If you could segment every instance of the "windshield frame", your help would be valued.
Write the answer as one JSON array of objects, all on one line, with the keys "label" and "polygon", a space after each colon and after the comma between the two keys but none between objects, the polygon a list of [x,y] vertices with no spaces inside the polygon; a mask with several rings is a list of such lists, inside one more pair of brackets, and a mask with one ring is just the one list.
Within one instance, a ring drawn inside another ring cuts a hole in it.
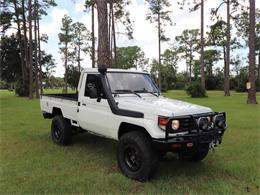
[{"label": "windshield frame", "polygon": [[[136,92],[139,93],[145,93],[150,94],[152,93],[160,95],[160,93],[159,89],[149,73],[142,72],[138,72],[124,71],[109,71],[106,73],[112,73],[127,74],[139,74],[146,75],[150,78],[151,82],[151,83],[156,90],[156,91],[151,92],[147,91],[146,93],[146,91]],[[113,92],[111,88],[109,80],[106,74],[106,80],[109,88],[112,94],[131,94],[135,91],[131,92]]]}]

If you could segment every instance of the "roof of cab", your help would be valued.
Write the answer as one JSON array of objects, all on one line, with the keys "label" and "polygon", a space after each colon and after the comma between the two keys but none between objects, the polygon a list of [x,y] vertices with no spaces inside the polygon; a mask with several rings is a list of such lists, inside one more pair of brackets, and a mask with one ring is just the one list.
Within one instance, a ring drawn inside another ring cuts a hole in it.
[{"label": "roof of cab", "polygon": [[[144,73],[148,74],[148,72],[136,70],[134,69],[117,69],[109,68],[108,67],[107,72],[122,72],[137,73]],[[84,72],[89,73],[98,73],[98,68],[88,68],[84,69]]]}]

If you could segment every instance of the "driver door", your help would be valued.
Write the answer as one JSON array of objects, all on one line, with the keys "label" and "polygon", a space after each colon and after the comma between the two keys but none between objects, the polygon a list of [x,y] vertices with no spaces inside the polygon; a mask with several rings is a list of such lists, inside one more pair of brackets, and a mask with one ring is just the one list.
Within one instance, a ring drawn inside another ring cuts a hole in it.
[{"label": "driver door", "polygon": [[[109,106],[107,101],[104,95],[102,86],[100,78],[98,74],[88,74],[86,80],[85,91],[84,96],[81,97],[78,119],[79,119],[79,125],[84,129],[103,136],[107,137],[111,137],[110,130],[110,124],[109,120],[112,114],[112,113]],[[97,89],[97,93],[100,94],[100,98],[90,98],[89,93],[89,89],[91,88],[95,88]]]}]

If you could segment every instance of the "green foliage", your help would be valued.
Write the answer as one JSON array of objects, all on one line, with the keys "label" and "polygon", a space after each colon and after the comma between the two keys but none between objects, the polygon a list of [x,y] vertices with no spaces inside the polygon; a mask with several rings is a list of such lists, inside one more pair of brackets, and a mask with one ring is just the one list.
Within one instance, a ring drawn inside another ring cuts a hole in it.
[{"label": "green foliage", "polygon": [[[170,58],[167,65],[166,61],[164,65],[163,63],[160,68],[161,69],[162,81],[161,79],[162,86],[161,91],[164,92],[165,92],[170,89],[173,89],[176,82],[177,66],[176,68],[174,63],[174,65],[169,62],[170,60]],[[159,65],[157,60],[153,59],[151,65],[151,71],[150,71],[152,76],[154,80],[158,83],[158,77],[159,69]],[[168,51],[167,53],[164,54],[168,54]]]},{"label": "green foliage", "polygon": [[235,76],[237,77],[234,78],[234,89],[238,92],[245,92],[247,91],[246,86],[247,81],[248,83],[248,67],[244,67],[239,70],[239,74]]},{"label": "green foliage", "polygon": [[8,88],[8,84],[4,81],[0,80],[0,89],[7,89]]},{"label": "green foliage", "polygon": [[60,48],[61,54],[62,52],[65,56],[65,53],[64,53],[69,43],[70,44],[72,41],[73,37],[72,20],[68,15],[64,15],[63,19],[62,17],[62,22],[61,33],[58,34],[59,40],[59,44],[62,45],[64,45]]},{"label": "green foliage", "polygon": [[21,97],[28,97],[29,95],[29,90],[28,86],[24,83],[22,79],[20,79],[16,82],[15,89],[15,94]]},{"label": "green foliage", "polygon": [[185,89],[185,86],[188,81],[188,79],[187,81],[188,76],[187,72],[179,72],[181,73],[177,73],[176,76],[176,80],[173,84],[173,85],[172,89]]},{"label": "green foliage", "polygon": [[208,33],[207,31],[208,39],[207,45],[210,45],[220,47],[224,47],[226,44],[226,31],[227,25],[225,21],[221,20],[219,21],[218,21],[214,24],[210,26],[210,30]]},{"label": "green foliage", "polygon": [[150,21],[152,23],[156,23],[156,29],[157,27],[158,29],[160,24],[160,29],[159,29],[160,33],[160,35],[159,39],[162,41],[169,41],[169,38],[166,37],[164,27],[168,24],[172,25],[172,21],[170,16],[171,12],[172,11],[166,9],[171,5],[169,1],[167,0],[146,0],[147,4],[148,2],[148,7],[149,11],[146,16],[146,19]]},{"label": "green foliage", "polygon": [[36,0],[38,1],[33,1],[33,4],[36,3],[37,11],[37,16],[40,20],[42,16],[43,14],[43,16],[48,15],[48,12],[47,11],[49,8],[57,6],[56,2],[54,1],[56,0]]},{"label": "green foliage", "polygon": [[80,75],[80,73],[77,67],[73,66],[69,66],[67,74],[68,74],[68,84],[74,89],[76,89],[77,88]]},{"label": "green foliage", "polygon": [[[249,10],[243,11],[238,13],[234,18],[234,23],[237,30],[237,35],[245,40],[246,44],[247,47],[248,45],[249,25]],[[256,29],[256,50],[259,50],[260,46],[260,10],[259,8],[255,10],[255,14],[256,26],[255,31]]]},{"label": "green foliage", "polygon": [[50,89],[57,88],[62,88],[64,85],[64,79],[60,77],[58,77],[50,76],[48,79],[48,85],[44,88],[52,88]]},{"label": "green foliage", "polygon": [[[210,26],[210,30],[211,31],[207,32],[208,38],[206,45],[209,46],[213,46],[218,47],[221,49],[223,49],[226,45],[227,44],[226,35],[227,23],[221,19],[214,24]],[[232,38],[230,43],[231,45],[231,50],[238,49],[242,47],[241,43],[240,43],[236,37]],[[224,51],[223,52],[224,54]]]},{"label": "green foliage", "polygon": [[18,40],[16,36],[12,35],[10,36],[2,36],[0,42],[0,57],[1,55],[0,62],[1,66],[0,67],[1,76],[1,80],[5,81],[8,83],[15,82],[20,76],[21,78],[21,66],[20,53]]},{"label": "green foliage", "polygon": [[194,98],[201,97],[207,97],[206,92],[205,88],[204,90],[203,88],[200,83],[201,82],[193,82],[187,85],[185,91],[186,89],[187,94]]},{"label": "green foliage", "polygon": [[[187,68],[188,70],[188,66],[191,70],[194,63],[196,61],[192,60],[194,59],[194,53],[198,51],[199,45],[199,30],[197,29],[185,29],[180,36],[176,36],[175,39],[176,45],[178,49],[178,52],[181,56],[181,58],[186,60]],[[189,72],[191,78],[191,71],[190,73]]]},{"label": "green foliage", "polygon": [[43,71],[43,77],[45,81],[45,87],[50,88],[54,87],[53,86],[52,84],[51,86],[50,79],[51,75],[56,71],[54,70],[56,67],[55,60],[54,60],[52,55],[50,54],[46,54],[43,50],[41,56],[42,56],[41,61],[42,67],[44,67],[45,71]]},{"label": "green foliage", "polygon": [[[1,33],[3,33],[8,29],[11,27],[12,17],[13,17],[13,13],[6,9],[1,10],[3,9],[1,9],[0,15],[1,21],[0,19]],[[2,0],[1,2],[0,6],[2,4]],[[3,3],[5,2],[4,0]]]},{"label": "green foliage", "polygon": [[114,62],[114,58],[113,60],[112,67],[115,68],[129,69],[130,68],[138,68],[145,69],[145,65],[147,64],[147,60],[144,53],[139,46],[129,46],[127,47],[123,47],[117,48],[117,56],[116,65]]},{"label": "green foliage", "polygon": [[179,59],[178,52],[176,48],[171,49],[173,50],[170,49],[166,49],[162,55],[161,54],[162,61],[164,66],[170,66],[174,68],[175,72],[175,74],[173,76],[176,74],[177,70],[178,67],[177,67]]},{"label": "green foliage", "polygon": [[133,39],[133,21],[131,21],[130,14],[126,7],[131,4],[131,1],[129,0],[113,0],[114,17],[115,21],[116,24],[120,23],[124,26],[125,30],[125,34],[127,35],[128,39]]},{"label": "green foliage", "polygon": [[83,23],[79,22],[74,22],[76,23],[73,23],[71,28],[73,29],[72,32],[72,41],[74,50],[72,54],[72,58],[76,60],[73,60],[79,63],[83,60],[80,56],[82,51],[85,53],[90,53],[91,48],[88,42],[91,41],[91,35],[90,31],[88,31],[86,27]]},{"label": "green foliage", "polygon": [[205,70],[206,76],[211,76],[213,73],[213,68],[214,64],[218,62],[221,58],[221,55],[219,51],[215,49],[209,49],[204,51],[204,58]]}]

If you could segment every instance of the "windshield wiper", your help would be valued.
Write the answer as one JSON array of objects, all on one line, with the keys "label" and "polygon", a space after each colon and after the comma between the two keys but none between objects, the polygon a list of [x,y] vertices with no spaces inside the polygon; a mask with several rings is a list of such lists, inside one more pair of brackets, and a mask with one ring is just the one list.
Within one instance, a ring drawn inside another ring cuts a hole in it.
[{"label": "windshield wiper", "polygon": [[160,96],[155,93],[157,92],[150,92],[144,89],[145,90],[136,90],[133,92],[140,93],[148,93],[153,95],[157,97],[158,97]]},{"label": "windshield wiper", "polygon": [[134,94],[140,98],[142,97],[136,92],[131,90],[123,89],[121,90],[115,90],[115,92],[122,93],[127,93]]}]

